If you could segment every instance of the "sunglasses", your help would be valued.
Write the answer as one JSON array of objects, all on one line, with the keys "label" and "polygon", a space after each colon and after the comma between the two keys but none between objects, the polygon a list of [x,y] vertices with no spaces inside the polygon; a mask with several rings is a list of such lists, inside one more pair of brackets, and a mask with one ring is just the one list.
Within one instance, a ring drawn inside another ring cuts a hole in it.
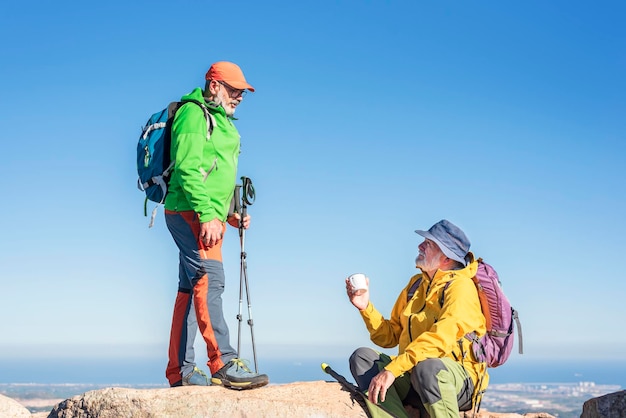
[{"label": "sunglasses", "polygon": [[246,96],[247,92],[247,90],[243,89],[236,89],[226,83],[222,81],[218,81],[218,83],[225,87],[228,91],[229,96],[232,98],[238,98],[240,95],[242,98]]}]

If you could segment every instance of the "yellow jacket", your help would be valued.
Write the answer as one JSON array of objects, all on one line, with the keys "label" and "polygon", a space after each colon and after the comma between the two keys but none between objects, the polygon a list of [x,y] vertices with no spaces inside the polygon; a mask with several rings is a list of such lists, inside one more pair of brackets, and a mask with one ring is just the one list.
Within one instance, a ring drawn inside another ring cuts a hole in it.
[{"label": "yellow jacket", "polygon": [[[481,386],[486,387],[488,380],[485,363],[476,362],[471,351],[471,343],[464,335],[475,330],[480,337],[486,333],[485,319],[481,309],[477,291],[472,279],[476,273],[478,264],[470,252],[471,262],[462,270],[437,271],[431,280],[427,274],[418,274],[412,277],[398,297],[391,314],[391,318],[386,320],[370,301],[366,309],[360,312],[369,332],[372,342],[381,347],[388,348],[398,346],[398,355],[384,368],[397,377],[415,367],[419,362],[428,358],[439,358],[450,357],[463,365],[470,375],[476,388],[479,376],[485,371],[485,377]],[[411,298],[407,300],[409,290],[421,277],[422,281]],[[445,297],[441,306],[440,301],[445,284],[452,281],[445,290]]]}]

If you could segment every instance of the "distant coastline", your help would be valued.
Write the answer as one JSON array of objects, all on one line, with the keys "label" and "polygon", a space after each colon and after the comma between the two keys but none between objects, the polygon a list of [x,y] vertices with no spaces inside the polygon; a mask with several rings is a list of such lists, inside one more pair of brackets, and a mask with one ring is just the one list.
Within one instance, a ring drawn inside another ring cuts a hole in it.
[{"label": "distant coastline", "polygon": [[[164,360],[147,359],[143,360],[117,359],[70,359],[15,361],[0,358],[0,383],[30,383],[53,384],[75,383],[88,384],[156,385],[165,384],[164,369]],[[518,356],[503,366],[490,370],[491,384],[520,383],[564,383],[593,382],[600,385],[618,385],[626,389],[626,360],[561,361],[549,360],[526,360]],[[258,362],[260,371],[269,375],[272,383],[281,384],[300,381],[333,380],[321,370],[320,363],[326,362],[352,382],[346,359],[329,356],[302,360],[286,359],[268,359],[260,358]],[[206,369],[206,365],[198,365]]]}]

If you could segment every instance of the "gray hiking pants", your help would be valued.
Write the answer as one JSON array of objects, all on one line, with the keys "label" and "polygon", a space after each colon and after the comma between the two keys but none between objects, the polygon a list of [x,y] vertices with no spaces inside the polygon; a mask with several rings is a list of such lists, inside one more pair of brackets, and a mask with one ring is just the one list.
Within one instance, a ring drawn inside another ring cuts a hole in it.
[{"label": "gray hiking pants", "polygon": [[[471,379],[461,364],[449,358],[432,358],[420,362],[409,372],[397,377],[393,384],[389,389],[385,401],[381,404],[391,412],[395,412],[399,416],[407,416],[402,404],[409,404],[415,407],[424,408],[432,418],[458,418],[459,410],[466,411],[472,409],[472,397],[474,385]],[[352,354],[349,361],[351,372],[361,392],[367,393],[370,382],[392,359],[388,356],[366,347],[361,347]]]},{"label": "gray hiking pants", "polygon": [[169,358],[166,373],[170,385],[177,385],[181,378],[192,372],[195,366],[194,342],[198,328],[207,346],[208,364],[210,374],[215,373],[237,354],[230,344],[229,330],[223,313],[222,300],[225,284],[225,278],[221,254],[222,240],[210,248],[205,247],[199,240],[200,223],[196,214],[192,211],[176,212],[166,210],[166,224],[179,250],[179,267],[178,290],[174,308],[170,337]]}]

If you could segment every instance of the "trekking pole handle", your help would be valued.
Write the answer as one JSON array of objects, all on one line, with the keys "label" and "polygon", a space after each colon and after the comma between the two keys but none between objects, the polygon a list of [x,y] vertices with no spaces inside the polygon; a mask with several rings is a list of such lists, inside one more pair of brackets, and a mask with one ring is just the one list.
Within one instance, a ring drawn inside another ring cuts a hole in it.
[{"label": "trekking pole handle", "polygon": [[243,192],[242,199],[243,205],[253,205],[255,198],[255,190],[253,186],[250,178],[245,176],[241,176],[242,184],[242,188]]},{"label": "trekking pole handle", "polygon": [[241,176],[242,183],[241,188],[242,192],[241,201],[241,213],[240,211],[241,219],[241,225],[243,225],[243,221],[247,215],[247,206],[254,204],[255,195],[255,191],[250,178],[245,176]]},{"label": "trekking pole handle", "polygon": [[243,222],[247,214],[247,205],[244,203],[243,202],[241,209],[241,218],[240,223],[243,224]]},{"label": "trekking pole handle", "polygon": [[233,201],[234,199],[234,213],[236,213],[240,214],[241,210],[240,198],[241,200],[240,193],[241,185],[235,185],[234,196]]}]

